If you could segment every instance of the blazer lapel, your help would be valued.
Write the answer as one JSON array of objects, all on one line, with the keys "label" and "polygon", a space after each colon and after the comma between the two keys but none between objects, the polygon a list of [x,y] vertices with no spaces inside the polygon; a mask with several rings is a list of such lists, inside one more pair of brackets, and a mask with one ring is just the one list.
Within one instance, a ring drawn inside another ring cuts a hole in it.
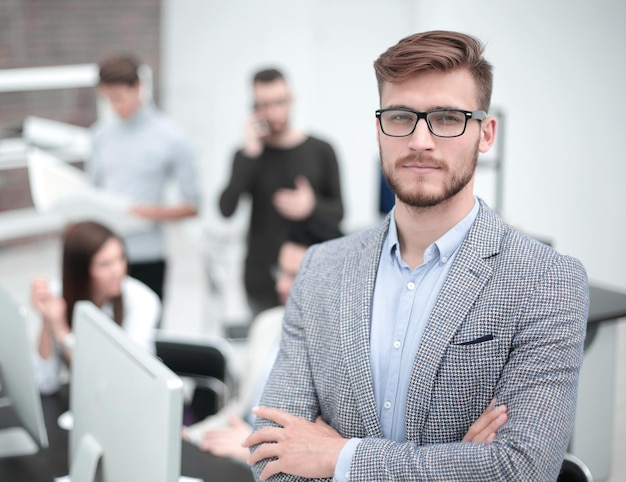
[{"label": "blazer lapel", "polygon": [[350,381],[355,397],[357,408],[363,420],[365,432],[358,436],[383,437],[375,403],[372,374],[369,354],[370,348],[371,304],[380,255],[389,224],[388,219],[378,229],[371,231],[363,239],[363,246],[346,259],[343,269],[340,310],[342,349]]},{"label": "blazer lapel", "polygon": [[448,346],[461,323],[465,320],[476,299],[492,275],[492,267],[484,260],[498,252],[501,235],[501,224],[493,213],[481,202],[480,211],[452,266],[436,302],[423,335],[411,375],[407,405],[407,422],[406,433],[407,439],[421,443],[421,434],[429,412],[434,385],[440,364]]}]

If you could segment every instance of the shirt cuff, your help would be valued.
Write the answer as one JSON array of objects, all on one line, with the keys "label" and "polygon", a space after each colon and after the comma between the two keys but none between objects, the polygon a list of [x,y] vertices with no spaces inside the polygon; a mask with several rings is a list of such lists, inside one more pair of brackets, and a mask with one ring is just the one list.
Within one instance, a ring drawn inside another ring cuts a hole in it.
[{"label": "shirt cuff", "polygon": [[59,357],[55,354],[46,359],[40,356],[39,352],[34,352],[34,361],[36,381],[40,392],[45,395],[56,393],[59,389],[61,385],[60,377],[61,365]]},{"label": "shirt cuff", "polygon": [[352,438],[345,444],[340,453],[333,476],[333,482],[348,482],[350,479],[350,470],[353,456],[356,449],[361,440],[360,438]]}]

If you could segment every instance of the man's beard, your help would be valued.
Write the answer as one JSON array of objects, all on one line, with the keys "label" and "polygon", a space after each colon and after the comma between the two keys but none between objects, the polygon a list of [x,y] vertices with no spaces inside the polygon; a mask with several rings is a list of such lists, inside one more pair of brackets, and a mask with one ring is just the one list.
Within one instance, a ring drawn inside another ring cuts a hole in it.
[{"label": "man's beard", "polygon": [[454,197],[469,184],[473,177],[476,169],[479,152],[477,142],[471,158],[463,165],[463,169],[451,175],[444,183],[440,192],[427,192],[421,185],[424,181],[420,177],[410,186],[403,188],[401,180],[394,168],[402,169],[402,165],[408,162],[418,162],[431,166],[435,166],[444,171],[450,172],[448,166],[428,155],[418,154],[406,156],[397,160],[394,166],[386,165],[382,159],[382,148],[380,152],[382,169],[387,183],[396,196],[402,203],[414,207],[423,208],[436,206]]}]

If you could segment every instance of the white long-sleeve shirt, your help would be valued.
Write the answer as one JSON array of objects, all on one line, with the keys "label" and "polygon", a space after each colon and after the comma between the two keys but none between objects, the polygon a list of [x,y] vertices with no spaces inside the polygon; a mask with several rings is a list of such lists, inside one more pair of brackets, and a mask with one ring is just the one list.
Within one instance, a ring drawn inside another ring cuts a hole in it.
[{"label": "white long-sleeve shirt", "polygon": [[[154,338],[158,321],[161,315],[161,303],[157,295],[143,283],[128,276],[122,281],[123,316],[122,327],[135,342],[151,353],[155,352]],[[36,377],[39,389],[42,394],[56,393],[67,377],[65,365],[62,361],[60,350],[56,350],[54,355],[48,358],[42,358],[37,351],[35,357],[35,365]],[[101,309],[109,317],[113,318],[113,308],[112,303],[106,303]]]}]

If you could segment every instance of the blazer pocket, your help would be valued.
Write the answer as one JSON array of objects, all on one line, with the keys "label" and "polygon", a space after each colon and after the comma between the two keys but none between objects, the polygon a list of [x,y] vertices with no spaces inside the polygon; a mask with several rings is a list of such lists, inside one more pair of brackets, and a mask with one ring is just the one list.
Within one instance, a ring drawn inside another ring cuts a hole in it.
[{"label": "blazer pocket", "polygon": [[[492,396],[494,388],[500,376],[503,365],[507,358],[508,352],[499,339],[491,335],[491,339],[487,340],[488,336],[484,336],[456,344],[450,344],[443,355],[437,377],[437,383],[449,399],[461,405],[466,398],[468,404],[470,400],[485,400],[489,401]],[[486,338],[479,342],[480,338]]]},{"label": "blazer pocket", "polygon": [[463,338],[447,345],[438,368],[430,400],[436,401],[430,408],[429,420],[425,429],[424,444],[443,440],[448,441],[460,441],[468,429],[468,420],[476,420],[492,398],[504,364],[507,358],[508,351],[500,339],[491,334],[468,340]]},{"label": "blazer pocket", "polygon": [[473,345],[482,343],[490,341],[492,341],[494,338],[493,334],[487,334],[472,340],[459,343],[453,343],[452,345],[458,346],[462,346]]}]

